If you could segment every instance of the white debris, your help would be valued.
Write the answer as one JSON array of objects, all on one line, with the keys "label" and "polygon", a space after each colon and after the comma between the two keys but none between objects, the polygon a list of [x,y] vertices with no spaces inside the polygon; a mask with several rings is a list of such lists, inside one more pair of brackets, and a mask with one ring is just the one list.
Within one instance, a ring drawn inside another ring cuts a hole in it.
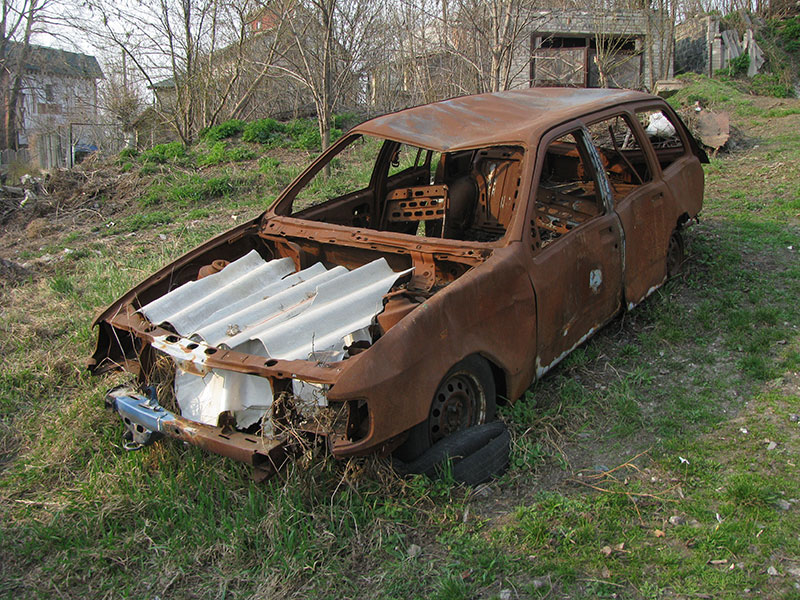
[{"label": "white debris", "polygon": [[648,125],[645,130],[649,137],[669,138],[675,135],[676,131],[674,127],[663,113],[657,112],[650,116]]},{"label": "white debris", "polygon": [[[185,284],[143,307],[141,311],[153,324],[169,323],[183,339],[170,342],[165,337],[159,339],[157,347],[184,364],[176,371],[175,392],[183,417],[216,426],[220,413],[230,410],[236,417],[237,428],[245,428],[255,423],[271,408],[273,393],[268,378],[204,367],[206,345],[277,359],[331,362],[344,359],[345,347],[357,341],[370,341],[368,327],[382,307],[382,298],[405,272],[395,273],[382,258],[352,270],[339,266],[327,269],[320,262],[296,273],[292,259],[284,258],[266,261],[254,250],[216,273]],[[307,402],[319,406],[327,405],[325,386],[295,379],[292,392]],[[189,340],[203,346],[186,352]]]}]

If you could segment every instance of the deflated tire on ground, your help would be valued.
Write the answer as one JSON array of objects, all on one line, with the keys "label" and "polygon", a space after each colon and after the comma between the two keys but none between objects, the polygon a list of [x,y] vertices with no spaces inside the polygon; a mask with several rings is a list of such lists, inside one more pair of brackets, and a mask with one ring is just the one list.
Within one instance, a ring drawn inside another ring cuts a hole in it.
[{"label": "deflated tire on ground", "polygon": [[410,463],[395,462],[398,471],[405,474],[423,474],[430,477],[440,476],[445,471],[447,461],[451,460],[453,477],[455,481],[469,485],[477,485],[503,473],[508,465],[510,452],[510,434],[505,424],[501,420],[486,424],[475,426],[450,435],[435,444],[418,458]]}]

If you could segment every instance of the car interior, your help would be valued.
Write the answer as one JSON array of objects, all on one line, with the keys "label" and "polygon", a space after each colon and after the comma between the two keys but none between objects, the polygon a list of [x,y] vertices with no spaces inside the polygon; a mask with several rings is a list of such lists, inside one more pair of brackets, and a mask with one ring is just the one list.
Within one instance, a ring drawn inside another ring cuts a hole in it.
[{"label": "car interior", "polygon": [[[501,146],[443,153],[385,140],[377,151],[377,158],[367,180],[365,168],[361,167],[361,180],[347,175],[348,164],[369,164],[366,159],[359,161],[358,154],[367,154],[365,147],[376,149],[375,139],[363,138],[353,142],[329,162],[331,173],[326,175],[323,164],[308,183],[293,194],[291,216],[311,220],[362,228],[428,237],[492,243],[504,236],[517,206],[524,151],[519,147]],[[348,186],[339,187],[338,181],[345,179]]]},{"label": "car interior", "polygon": [[[558,138],[548,146],[536,194],[536,212],[534,238],[538,232],[538,245],[543,247],[604,212],[602,200],[598,192],[592,167],[578,131]],[[598,154],[611,189],[614,204],[621,202],[632,192],[651,181],[653,177],[647,155],[626,116],[621,114],[588,125],[587,129]],[[684,154],[684,146],[675,128],[661,110],[648,110],[636,113],[649,140],[663,170]]]}]

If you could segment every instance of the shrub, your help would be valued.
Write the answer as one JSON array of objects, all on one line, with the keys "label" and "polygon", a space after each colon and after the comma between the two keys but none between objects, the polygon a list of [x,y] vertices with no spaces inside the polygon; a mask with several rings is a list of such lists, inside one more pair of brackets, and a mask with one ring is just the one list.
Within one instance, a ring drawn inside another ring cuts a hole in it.
[{"label": "shrub", "polygon": [[175,161],[186,157],[186,148],[181,142],[176,141],[168,143],[155,145],[152,149],[142,152],[139,159],[144,163],[150,163],[163,164],[169,162]]},{"label": "shrub", "polygon": [[284,130],[284,126],[274,119],[266,118],[248,123],[244,127],[242,135],[242,140],[248,142],[252,142],[264,144],[270,144],[281,139],[280,135]]},{"label": "shrub", "polygon": [[227,156],[229,161],[234,162],[238,162],[247,160],[251,160],[257,157],[257,153],[249,148],[240,147],[236,147],[229,150]]},{"label": "shrub", "polygon": [[226,142],[220,141],[213,144],[205,154],[201,151],[196,152],[196,158],[197,164],[202,166],[219,164],[223,162],[237,162],[246,160],[250,160],[256,157],[257,153],[248,148],[236,147],[228,150]]},{"label": "shrub", "polygon": [[158,172],[158,168],[151,163],[147,163],[142,166],[139,171],[139,176],[143,176],[142,177],[154,174]]},{"label": "shrub", "polygon": [[[289,140],[289,147],[309,151],[319,151],[321,148],[321,138],[316,119],[295,119],[286,124],[286,133]],[[332,142],[341,137],[342,132],[339,128],[332,127],[330,136]],[[336,120],[334,117],[334,124]]]},{"label": "shrub", "polygon": [[733,77],[738,77],[743,75],[747,72],[750,62],[749,54],[744,53],[739,56],[730,60],[728,67],[716,71],[715,75]]},{"label": "shrub", "polygon": [[340,130],[344,131],[348,130],[357,124],[363,121],[363,119],[359,114],[349,112],[335,115],[333,121],[333,127]]},{"label": "shrub", "polygon": [[781,82],[781,77],[777,74],[771,74],[764,73],[757,74],[750,80],[749,87],[749,91],[755,95],[768,96],[779,98],[787,98],[795,96],[792,86]]},{"label": "shrub", "polygon": [[122,159],[134,158],[138,156],[139,152],[136,148],[129,147],[122,150],[119,154],[119,158]]},{"label": "shrub", "polygon": [[197,152],[196,156],[197,164],[202,166],[207,165],[215,165],[227,160],[227,156],[226,143],[223,141],[218,141],[210,147],[207,153]]},{"label": "shrub", "polygon": [[784,49],[788,52],[795,52],[800,50],[800,16],[796,16],[785,20],[777,27],[778,34]]},{"label": "shrub", "polygon": [[208,128],[201,132],[200,137],[210,141],[218,141],[232,137],[243,132],[246,126],[245,122],[237,119],[233,119]]},{"label": "shrub", "polygon": [[234,188],[234,180],[228,175],[205,178],[200,175],[186,175],[176,179],[168,179],[153,183],[144,195],[138,199],[142,206],[149,207],[159,205],[163,203],[186,207],[194,205],[213,198],[227,196]]}]

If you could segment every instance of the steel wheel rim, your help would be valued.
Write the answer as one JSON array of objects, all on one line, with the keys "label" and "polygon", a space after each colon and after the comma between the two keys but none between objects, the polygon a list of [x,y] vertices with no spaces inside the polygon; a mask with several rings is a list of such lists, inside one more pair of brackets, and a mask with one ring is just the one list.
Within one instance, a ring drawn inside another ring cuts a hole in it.
[{"label": "steel wheel rim", "polygon": [[429,433],[432,444],[457,431],[485,422],[486,416],[486,393],[478,378],[469,371],[459,371],[450,375],[440,386],[435,394],[431,408],[431,417],[429,421]]}]

